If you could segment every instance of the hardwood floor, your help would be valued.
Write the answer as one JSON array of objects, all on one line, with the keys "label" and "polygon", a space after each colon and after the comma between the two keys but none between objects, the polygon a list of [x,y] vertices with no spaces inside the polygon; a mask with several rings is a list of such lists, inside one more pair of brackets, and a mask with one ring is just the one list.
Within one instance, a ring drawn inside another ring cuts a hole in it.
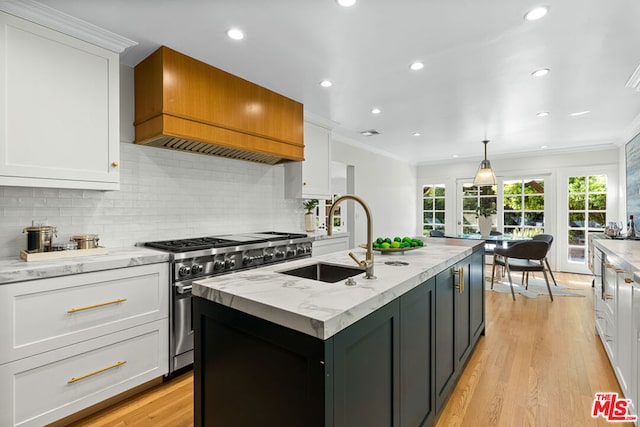
[{"label": "hardwood floor", "polygon": [[[571,426],[608,425],[602,418],[594,420],[590,417],[594,393],[605,391],[621,392],[600,340],[594,333],[593,299],[590,276],[556,273],[558,283],[581,288],[579,292],[586,298],[558,297],[552,302],[545,295],[534,299],[519,296],[512,302],[510,294],[491,292],[486,293],[486,336],[481,338],[437,424],[439,426]],[[193,376],[190,372],[77,422],[72,426],[193,426]]]}]

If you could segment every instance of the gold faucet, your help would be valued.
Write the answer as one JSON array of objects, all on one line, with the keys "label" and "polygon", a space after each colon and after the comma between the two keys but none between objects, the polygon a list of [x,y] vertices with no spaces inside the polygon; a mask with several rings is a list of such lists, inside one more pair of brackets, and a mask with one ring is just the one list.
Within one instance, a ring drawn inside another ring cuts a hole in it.
[{"label": "gold faucet", "polygon": [[331,207],[329,213],[327,235],[332,236],[333,220],[334,213],[341,201],[349,199],[356,201],[362,206],[366,214],[367,220],[367,243],[365,260],[359,260],[351,251],[349,255],[359,266],[364,267],[366,272],[365,277],[367,279],[376,279],[373,273],[373,249],[372,244],[373,242],[372,235],[373,228],[371,212],[367,204],[358,196],[350,194],[346,194],[336,199]]}]

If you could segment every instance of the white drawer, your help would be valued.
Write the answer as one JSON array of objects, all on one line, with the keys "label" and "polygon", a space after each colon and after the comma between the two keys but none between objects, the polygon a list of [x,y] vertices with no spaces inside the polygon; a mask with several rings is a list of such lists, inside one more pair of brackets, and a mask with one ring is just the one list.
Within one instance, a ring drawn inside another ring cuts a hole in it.
[{"label": "white drawer", "polygon": [[[102,337],[27,358],[0,366],[0,421],[1,426],[40,426],[55,421],[136,386],[166,374],[168,370],[168,345],[167,324],[161,320]],[[68,382],[73,378],[81,378],[76,381]]]},{"label": "white drawer", "polygon": [[8,362],[117,331],[121,329],[168,317],[168,301],[169,287],[167,263],[161,263],[23,282],[0,286],[0,364]]}]

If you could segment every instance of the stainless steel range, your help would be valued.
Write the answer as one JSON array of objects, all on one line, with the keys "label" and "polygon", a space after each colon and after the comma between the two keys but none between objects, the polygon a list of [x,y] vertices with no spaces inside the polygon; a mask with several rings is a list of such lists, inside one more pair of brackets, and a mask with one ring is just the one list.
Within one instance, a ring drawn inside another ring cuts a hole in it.
[{"label": "stainless steel range", "polygon": [[144,243],[145,246],[171,253],[171,280],[170,341],[169,374],[193,363],[193,341],[191,292],[193,280],[213,277],[247,269],[311,256],[313,238],[305,234],[278,232],[253,233],[150,242]]}]

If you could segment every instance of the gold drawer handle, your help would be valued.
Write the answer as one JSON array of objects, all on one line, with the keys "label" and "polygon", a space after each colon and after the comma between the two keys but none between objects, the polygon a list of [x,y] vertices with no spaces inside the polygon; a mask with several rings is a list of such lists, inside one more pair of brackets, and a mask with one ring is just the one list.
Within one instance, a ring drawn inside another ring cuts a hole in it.
[{"label": "gold drawer handle", "polygon": [[72,308],[67,311],[69,313],[73,313],[77,312],[91,309],[124,302],[128,299],[124,298],[120,298],[115,300],[107,302],[92,305],[78,308]]},{"label": "gold drawer handle", "polygon": [[70,384],[87,378],[92,376],[120,366],[126,363],[126,361],[118,361],[116,363],[106,367],[90,373],[83,375],[79,377],[72,377],[69,381],[68,379],[68,384]]},{"label": "gold drawer handle", "polygon": [[610,300],[614,298],[614,296],[610,294],[606,294],[605,292],[604,297],[605,300]]},{"label": "gold drawer handle", "polygon": [[459,284],[454,287],[459,290],[459,293],[463,293],[464,291],[464,267],[462,267],[456,271],[454,271],[454,274],[458,274],[459,276]]},{"label": "gold drawer handle", "polygon": [[616,274],[617,273],[622,273],[626,271],[623,269],[615,269]]},{"label": "gold drawer handle", "polygon": [[614,268],[614,265],[606,263],[604,265],[605,268]]},{"label": "gold drawer handle", "polygon": [[624,282],[628,284],[633,283],[633,280],[631,278],[627,277],[625,277]]}]

